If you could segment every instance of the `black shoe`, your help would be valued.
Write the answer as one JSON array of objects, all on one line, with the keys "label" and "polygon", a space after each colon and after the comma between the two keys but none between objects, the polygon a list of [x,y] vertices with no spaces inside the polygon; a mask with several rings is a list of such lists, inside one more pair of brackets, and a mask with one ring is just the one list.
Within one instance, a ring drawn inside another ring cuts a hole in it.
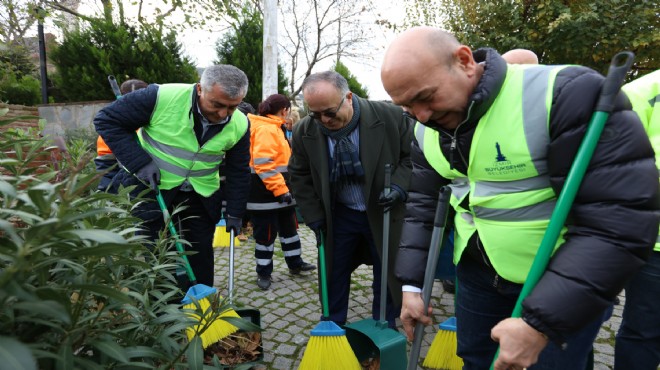
[{"label": "black shoe", "polygon": [[294,268],[290,268],[289,270],[292,275],[298,275],[303,271],[312,271],[316,269],[316,266],[312,264],[305,262],[304,262],[299,266]]},{"label": "black shoe", "polygon": [[257,285],[260,289],[264,290],[268,290],[271,285],[271,276],[263,276],[259,275],[257,279]]},{"label": "black shoe", "polygon": [[452,280],[446,279],[448,280],[442,280],[442,284],[444,291],[451,294],[455,294],[455,282]]}]

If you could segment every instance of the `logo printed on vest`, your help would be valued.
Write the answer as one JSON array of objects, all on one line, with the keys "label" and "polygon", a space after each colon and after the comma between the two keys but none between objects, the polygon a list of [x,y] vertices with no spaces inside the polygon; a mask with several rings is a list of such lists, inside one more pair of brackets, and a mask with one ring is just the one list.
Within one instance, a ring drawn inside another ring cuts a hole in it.
[{"label": "logo printed on vest", "polygon": [[500,146],[498,142],[496,142],[496,148],[497,152],[496,161],[499,162],[503,162],[507,161],[506,157],[502,154]]},{"label": "logo printed on vest", "polygon": [[490,175],[506,175],[514,173],[525,172],[527,164],[523,163],[513,163],[506,158],[502,151],[501,147],[497,141],[495,144],[497,154],[495,157],[495,161],[492,167],[485,167],[484,170]]}]

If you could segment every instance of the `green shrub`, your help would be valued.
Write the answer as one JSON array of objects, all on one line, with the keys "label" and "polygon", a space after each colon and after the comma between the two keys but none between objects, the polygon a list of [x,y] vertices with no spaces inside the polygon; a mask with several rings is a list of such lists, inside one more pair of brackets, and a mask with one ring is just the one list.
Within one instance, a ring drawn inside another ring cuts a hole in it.
[{"label": "green shrub", "polygon": [[36,77],[36,69],[30,59],[29,51],[20,45],[0,43],[0,101],[12,104],[31,105],[35,105],[41,103],[40,86],[40,82]]},{"label": "green shrub", "polygon": [[41,86],[39,80],[29,75],[24,75],[17,78],[13,72],[9,71],[5,71],[4,75],[0,79],[0,101],[11,104],[15,104],[31,106],[41,103]]},{"label": "green shrub", "polygon": [[[29,164],[31,159],[24,160],[26,153],[37,152],[46,144],[42,141],[24,138],[17,139],[10,133],[0,133],[0,304],[0,364],[13,364],[11,368],[34,369],[164,369],[203,368],[201,343],[197,337],[188,342],[183,330],[196,322],[177,305],[169,303],[179,299],[182,293],[177,286],[174,274],[180,259],[172,249],[173,239],[161,238],[153,248],[147,248],[144,239],[139,235],[138,222],[129,212],[133,204],[128,195],[129,189],[122,188],[117,195],[94,191],[99,175],[80,172],[84,164],[72,164],[66,177],[53,170],[37,174]],[[227,307],[213,298],[212,303],[217,309],[210,313],[214,318]],[[11,122],[0,111],[0,125]],[[8,155],[18,146],[27,150]]]}]

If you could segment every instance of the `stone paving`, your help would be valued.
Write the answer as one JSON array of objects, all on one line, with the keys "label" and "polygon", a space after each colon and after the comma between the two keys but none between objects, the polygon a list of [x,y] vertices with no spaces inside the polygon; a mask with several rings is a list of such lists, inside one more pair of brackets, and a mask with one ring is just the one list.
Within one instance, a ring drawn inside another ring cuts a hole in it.
[{"label": "stone paving", "polygon": [[[297,369],[304,352],[311,330],[317,325],[322,311],[318,299],[316,271],[295,276],[289,274],[278,242],[275,248],[273,280],[270,290],[262,291],[256,285],[256,278],[254,252],[254,240],[251,238],[236,248],[235,261],[234,301],[238,305],[243,305],[260,310],[264,353],[263,361],[255,369],[275,369],[284,370]],[[353,322],[358,320],[371,318],[371,304],[372,298],[370,284],[372,274],[370,266],[362,265],[353,273],[352,279],[348,321]],[[621,320],[622,304],[615,307],[613,317],[602,326],[595,345],[595,370],[611,369],[613,365],[614,345],[614,336]],[[453,295],[443,292],[441,283],[435,282],[432,297],[434,324],[440,323],[454,314]],[[215,286],[226,295],[228,280],[229,247],[224,247],[216,248],[216,273]],[[303,260],[313,263],[316,261],[316,239],[310,229],[301,224],[299,231],[303,247]],[[436,326],[426,328],[418,368],[422,369],[421,364],[437,331]],[[622,294],[621,303],[626,299]]]}]

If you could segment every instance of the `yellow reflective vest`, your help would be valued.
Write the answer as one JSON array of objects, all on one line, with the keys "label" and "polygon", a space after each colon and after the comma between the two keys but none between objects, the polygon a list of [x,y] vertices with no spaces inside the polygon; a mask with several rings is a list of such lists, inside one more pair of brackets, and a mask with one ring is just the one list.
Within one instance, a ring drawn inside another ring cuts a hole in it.
[{"label": "yellow reflective vest", "polygon": [[[547,152],[550,141],[549,130],[549,113],[551,108],[555,76],[564,66],[535,66],[509,65],[504,83],[495,101],[478,123],[471,143],[467,175],[451,168],[440,147],[440,132],[426,127],[420,123],[416,123],[415,136],[428,162],[442,177],[451,180],[452,195],[451,204],[456,211],[454,263],[458,262],[471,236],[477,232],[485,250],[496,272],[505,279],[517,283],[524,283],[547,226],[557,198],[549,182]],[[554,250],[563,243],[564,228]]]},{"label": "yellow reflective vest", "polygon": [[194,131],[194,118],[191,112],[192,104],[193,90],[197,84],[166,84],[159,87],[157,102],[149,124],[140,129],[138,136],[141,145],[152,158],[161,171],[160,188],[166,190],[174,188],[180,185],[187,179],[197,193],[207,198],[220,188],[220,179],[218,170],[224,158],[224,154],[236,144],[248,130],[248,122],[246,117],[241,111],[236,110],[221,132],[210,139],[200,147]]},{"label": "yellow reflective vest", "polygon": [[[627,95],[632,104],[634,110],[638,115],[645,128],[655,152],[656,165],[660,171],[660,70],[656,70],[623,86],[622,89]],[[660,236],[659,234],[654,249],[656,251],[660,251]]]}]

